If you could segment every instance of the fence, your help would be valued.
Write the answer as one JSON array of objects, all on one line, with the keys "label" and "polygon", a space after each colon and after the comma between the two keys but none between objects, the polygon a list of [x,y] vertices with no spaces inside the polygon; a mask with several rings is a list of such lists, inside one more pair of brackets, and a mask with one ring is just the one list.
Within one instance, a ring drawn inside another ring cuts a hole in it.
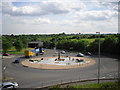
[{"label": "fence", "polygon": [[[74,77],[76,78],[71,78],[61,79],[49,81],[43,81],[39,83],[39,87],[35,87],[38,88],[47,88],[51,86],[58,85],[60,85],[64,87],[64,86],[71,85],[79,85],[87,83],[93,83],[91,82],[96,83],[97,83],[97,81],[98,79],[94,77],[90,78],[91,77],[87,77],[87,79],[83,79],[79,77]],[[118,79],[118,78],[117,74],[114,73],[113,75],[109,74],[105,74],[104,76],[100,77],[101,82],[108,81],[117,81]],[[31,87],[33,88],[32,85]]]}]

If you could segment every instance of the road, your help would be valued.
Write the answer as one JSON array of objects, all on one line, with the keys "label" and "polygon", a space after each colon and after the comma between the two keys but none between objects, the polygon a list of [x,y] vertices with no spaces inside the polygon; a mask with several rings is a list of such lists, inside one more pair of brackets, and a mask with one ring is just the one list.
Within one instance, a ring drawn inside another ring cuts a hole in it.
[{"label": "road", "polygon": [[[20,88],[35,88],[44,86],[51,85],[59,83],[67,82],[68,81],[72,81],[80,79],[80,80],[85,79],[97,78],[97,68],[98,56],[94,55],[90,57],[89,56],[85,56],[85,57],[93,59],[96,61],[96,64],[95,64],[91,66],[81,68],[71,69],[72,67],[70,69],[64,70],[49,70],[37,69],[25,67],[20,64],[20,63],[18,64],[12,63],[14,60],[20,57],[23,57],[20,55],[15,55],[14,57],[8,58],[4,58],[3,61],[3,65],[7,66],[6,67],[5,75],[10,78],[13,78],[8,81],[14,81],[18,83]],[[118,67],[118,61],[117,59],[104,56],[101,56],[101,58],[100,77],[102,78],[117,77]],[[46,50],[45,54],[42,56],[37,56],[40,57],[44,57],[55,56],[58,54],[55,54],[55,50]],[[75,56],[76,54],[77,53],[72,53],[66,52],[68,53],[64,54],[70,56],[68,55]],[[25,59],[26,58],[21,58],[21,61]]]}]

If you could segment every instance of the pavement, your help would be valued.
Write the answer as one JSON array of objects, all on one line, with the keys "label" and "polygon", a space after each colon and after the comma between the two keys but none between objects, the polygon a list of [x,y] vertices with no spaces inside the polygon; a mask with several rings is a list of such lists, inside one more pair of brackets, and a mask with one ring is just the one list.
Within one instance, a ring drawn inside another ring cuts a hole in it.
[{"label": "pavement", "polygon": [[[85,57],[90,58],[96,61],[96,64],[87,67],[79,68],[72,69],[72,68],[67,69],[53,70],[55,69],[50,70],[44,69],[37,69],[25,67],[20,63],[18,64],[12,63],[14,60],[21,57],[21,61],[24,60],[24,57],[20,55],[14,55],[14,57],[10,58],[3,58],[2,62],[5,67],[6,65],[5,75],[6,77],[10,77],[14,79],[10,79],[9,81],[14,81],[18,83],[20,88],[34,88],[46,86],[50,85],[54,85],[54,84],[66,82],[71,81],[86,79],[97,78],[98,68],[97,61],[98,63],[98,56],[96,55],[89,56],[85,56]],[[116,58],[112,58],[104,56],[101,56],[100,69],[100,77],[103,78],[113,78],[117,77],[118,67],[118,60]],[[57,53],[56,55],[55,50],[49,49],[47,49],[44,55],[38,56],[36,57],[46,57],[57,56]],[[66,55],[70,56],[74,56],[78,53],[67,52],[66,54],[62,54],[62,56],[66,56]]]}]

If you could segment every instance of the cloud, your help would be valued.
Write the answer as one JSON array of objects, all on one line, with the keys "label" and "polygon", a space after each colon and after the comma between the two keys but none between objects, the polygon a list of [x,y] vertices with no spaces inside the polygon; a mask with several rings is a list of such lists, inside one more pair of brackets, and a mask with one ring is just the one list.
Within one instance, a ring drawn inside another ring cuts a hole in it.
[{"label": "cloud", "polygon": [[42,12],[41,8],[39,6],[33,5],[28,5],[19,7],[15,6],[10,2],[7,2],[3,3],[2,7],[3,5],[3,14],[7,14],[13,16],[28,16],[28,15],[30,16],[35,15],[39,15],[44,14],[46,13]]},{"label": "cloud", "polygon": [[68,13],[69,11],[69,9],[63,6],[61,6],[61,4],[54,2],[46,2],[48,3],[43,3],[44,5],[42,8],[42,10],[47,11],[49,13],[55,14]]},{"label": "cloud", "polygon": [[2,3],[0,1],[0,14],[2,10]]},{"label": "cloud", "polygon": [[118,14],[118,12],[114,11],[106,10],[102,10],[104,11],[86,11],[82,12],[84,11],[76,12],[76,17],[82,20],[87,20],[85,21],[89,20],[93,20],[91,21],[98,20],[96,21],[103,20],[107,20],[113,17],[116,17]]},{"label": "cloud", "polygon": [[56,1],[58,2],[42,1],[44,2],[35,3],[37,4],[31,3],[33,4],[29,4],[25,3],[27,4],[23,6],[19,6],[19,7],[12,4],[14,3],[8,2],[4,2],[2,6],[3,6],[3,12],[4,14],[8,14],[12,16],[37,16],[41,15],[56,14],[63,14],[71,12],[73,10],[81,10],[85,9],[85,4],[78,2],[79,3],[75,2],[75,3],[68,2],[58,1],[60,2]]},{"label": "cloud", "polygon": [[37,16],[41,15],[54,14],[58,14],[67,13],[68,11],[68,10],[59,6],[58,4],[54,3],[45,4],[43,5],[44,4],[40,5],[39,4],[33,5],[29,5],[18,7],[12,5],[12,3],[4,3],[3,6],[3,12],[4,14],[8,14],[12,16]]},{"label": "cloud", "polygon": [[34,7],[28,6],[23,6],[25,7],[16,8],[18,7],[14,7],[13,6],[12,11],[17,13],[20,14],[20,13],[25,14],[29,14],[34,13],[36,9]]},{"label": "cloud", "polygon": [[63,9],[65,9],[69,11],[70,10],[81,10],[86,8],[86,5],[78,0],[71,0],[67,1],[63,0],[49,0],[47,1],[43,1],[44,4],[49,4],[54,3],[59,7]]},{"label": "cloud", "polygon": [[98,6],[102,7],[106,7],[111,10],[115,10],[118,11],[118,2],[99,2],[99,5]]},{"label": "cloud", "polygon": [[[81,0],[70,1],[56,0],[45,0],[38,3],[28,3],[26,2],[22,3],[20,2],[16,3],[4,2],[3,5],[3,33],[8,33],[6,32],[13,33],[56,33],[63,32],[70,33],[72,32],[77,33],[81,32],[82,33],[87,33],[88,31],[92,33],[93,32],[95,32],[99,30],[101,32],[117,32],[117,19],[118,13],[116,9],[117,9],[117,4],[113,3],[109,3],[91,2],[92,3],[84,2],[80,2]],[[18,31],[19,29],[19,32],[16,31]]]},{"label": "cloud", "polygon": [[29,18],[17,17],[8,15],[4,15],[3,17],[3,21],[4,25],[8,20],[8,25],[11,21],[11,23],[16,24],[16,23],[19,24],[24,24],[33,25],[31,24],[37,25],[46,24],[50,24],[51,22],[49,18],[42,18],[44,17],[40,18],[41,17],[35,18]]},{"label": "cloud", "polygon": [[50,24],[51,21],[47,18],[38,18],[33,20],[34,22],[32,23],[36,24],[37,23],[38,24],[42,24],[40,23],[45,24]]}]

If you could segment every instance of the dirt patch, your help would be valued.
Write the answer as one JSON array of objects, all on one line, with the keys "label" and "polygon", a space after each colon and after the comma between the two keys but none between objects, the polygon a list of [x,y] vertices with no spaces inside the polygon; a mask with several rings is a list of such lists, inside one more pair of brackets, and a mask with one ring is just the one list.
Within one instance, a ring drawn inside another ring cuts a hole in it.
[{"label": "dirt patch", "polygon": [[[90,63],[79,64],[75,65],[55,65],[45,64],[35,63],[31,63],[30,64],[29,59],[27,59],[21,62],[23,66],[25,66],[33,68],[46,69],[68,69],[77,68],[89,66],[95,64],[95,61],[91,59],[83,57],[70,57],[73,58],[77,58],[82,59],[86,61],[90,61]],[[31,60],[42,60],[52,58],[54,57],[42,57],[40,58],[34,58]]]}]

